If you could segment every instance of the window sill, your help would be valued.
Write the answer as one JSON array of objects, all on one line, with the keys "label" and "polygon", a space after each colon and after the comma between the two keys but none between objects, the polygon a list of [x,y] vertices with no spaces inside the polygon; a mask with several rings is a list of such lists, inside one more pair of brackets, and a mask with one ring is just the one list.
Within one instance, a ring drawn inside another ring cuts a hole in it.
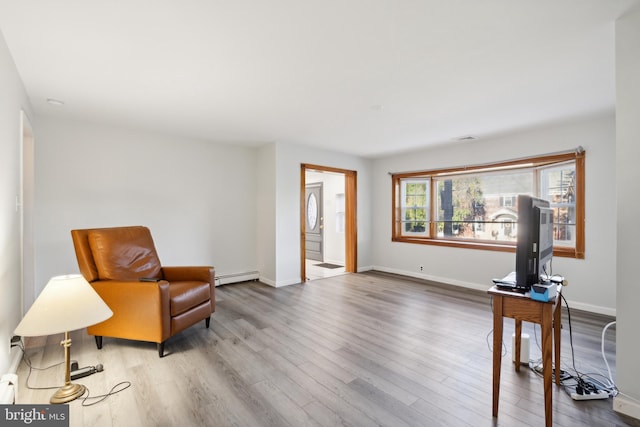
[{"label": "window sill", "polygon": [[[393,237],[392,242],[419,244],[468,249],[515,253],[515,244],[507,243],[496,243],[484,241],[470,241],[452,240],[423,238],[401,237]],[[573,248],[563,247],[554,248],[553,256],[558,257],[574,258],[579,259],[584,259],[584,253],[579,253]]]}]

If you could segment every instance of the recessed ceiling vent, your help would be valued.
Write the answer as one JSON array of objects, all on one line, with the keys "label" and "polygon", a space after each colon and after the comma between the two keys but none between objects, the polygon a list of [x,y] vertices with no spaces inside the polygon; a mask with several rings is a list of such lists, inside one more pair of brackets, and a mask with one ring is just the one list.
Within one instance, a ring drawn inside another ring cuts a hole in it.
[{"label": "recessed ceiling vent", "polygon": [[478,138],[478,137],[471,135],[467,135],[465,136],[464,136],[457,138],[457,141],[470,141],[477,140]]},{"label": "recessed ceiling vent", "polygon": [[52,98],[47,98],[46,101],[48,104],[56,107],[60,107],[64,106],[64,102],[60,100]]}]

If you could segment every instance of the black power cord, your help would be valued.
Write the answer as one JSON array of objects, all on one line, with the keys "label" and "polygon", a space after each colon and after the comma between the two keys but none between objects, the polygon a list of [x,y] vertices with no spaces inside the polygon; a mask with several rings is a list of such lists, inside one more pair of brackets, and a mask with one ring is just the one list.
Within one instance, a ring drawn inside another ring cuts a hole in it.
[{"label": "black power cord", "polygon": [[[601,376],[606,379],[604,375],[593,373],[583,373],[578,370],[575,363],[575,352],[573,342],[571,311],[568,302],[561,292],[561,297],[567,309],[569,329],[569,336],[571,351],[571,361],[572,371],[566,370],[560,370],[561,374],[560,383],[569,395],[574,392],[580,395],[586,395],[596,393],[600,391],[605,391],[611,396],[617,393],[615,386],[609,385],[610,381],[606,380],[604,383],[595,377]],[[530,365],[530,367],[537,375],[541,376],[543,374],[537,365]],[[555,369],[552,371],[555,376]],[[534,335],[535,333],[535,324],[534,326]],[[536,334],[536,343],[538,341]]]},{"label": "black power cord", "polygon": [[[86,388],[86,392],[87,396],[82,399],[82,406],[86,407],[89,406],[95,405],[105,400],[109,397],[123,391],[132,386],[131,382],[127,381],[123,381],[112,387],[112,388],[108,393],[101,395],[94,396],[90,396],[90,392],[88,388]],[[98,399],[97,401],[90,403],[86,402],[90,399]]]}]

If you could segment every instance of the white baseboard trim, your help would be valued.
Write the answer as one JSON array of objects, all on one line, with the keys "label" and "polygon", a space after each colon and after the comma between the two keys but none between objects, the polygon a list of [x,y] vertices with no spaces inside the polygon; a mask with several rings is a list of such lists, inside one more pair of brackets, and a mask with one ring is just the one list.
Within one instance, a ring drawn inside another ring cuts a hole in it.
[{"label": "white baseboard trim", "polygon": [[[450,279],[450,278],[435,276],[427,274],[413,272],[379,266],[373,266],[371,270],[384,272],[406,276],[425,280],[429,280],[437,282],[476,290],[485,291],[493,284],[489,281],[485,284],[481,284]],[[616,317],[616,309],[607,307],[597,306],[589,304],[572,301],[569,301],[570,308],[593,313]]]},{"label": "white baseboard trim", "polygon": [[260,282],[276,288],[298,284],[302,282],[298,279],[292,279],[281,281],[274,281],[263,276],[260,276],[259,280]]},{"label": "white baseboard trim", "polygon": [[640,419],[640,403],[636,400],[631,399],[623,395],[619,394],[613,398],[613,410],[622,414],[632,417],[636,419]]},{"label": "white baseboard trim", "polygon": [[472,289],[486,291],[491,286],[490,284],[484,285],[470,282],[466,282],[443,277],[426,274],[407,271],[378,266],[373,266],[373,271],[378,271],[406,276],[424,280],[428,280],[451,285]]},{"label": "white baseboard trim", "polygon": [[299,278],[291,278],[293,279],[278,281],[276,283],[276,287],[281,287],[293,285],[302,283]]},{"label": "white baseboard trim", "polygon": [[260,276],[259,279],[260,282],[268,285],[273,287],[277,287],[276,284],[276,282],[263,276]]},{"label": "white baseboard trim", "polygon": [[588,312],[605,315],[613,317],[616,317],[617,310],[613,308],[604,307],[573,301],[569,301],[569,305],[571,309],[575,309]]}]

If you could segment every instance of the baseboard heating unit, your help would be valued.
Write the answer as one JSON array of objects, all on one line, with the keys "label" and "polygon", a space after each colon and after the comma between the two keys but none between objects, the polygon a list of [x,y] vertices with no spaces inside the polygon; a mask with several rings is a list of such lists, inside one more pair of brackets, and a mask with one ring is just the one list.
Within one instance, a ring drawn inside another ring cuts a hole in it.
[{"label": "baseboard heating unit", "polygon": [[16,402],[18,394],[18,378],[16,372],[22,357],[22,351],[18,346],[11,347],[10,361],[9,371],[0,377],[0,404],[13,404]]},{"label": "baseboard heating unit", "polygon": [[16,400],[18,378],[16,374],[4,374],[0,379],[0,404],[14,404]]},{"label": "baseboard heating unit", "polygon": [[215,286],[233,283],[255,280],[259,280],[259,275],[258,271],[249,271],[251,272],[236,273],[232,274],[220,275],[215,277]]}]

